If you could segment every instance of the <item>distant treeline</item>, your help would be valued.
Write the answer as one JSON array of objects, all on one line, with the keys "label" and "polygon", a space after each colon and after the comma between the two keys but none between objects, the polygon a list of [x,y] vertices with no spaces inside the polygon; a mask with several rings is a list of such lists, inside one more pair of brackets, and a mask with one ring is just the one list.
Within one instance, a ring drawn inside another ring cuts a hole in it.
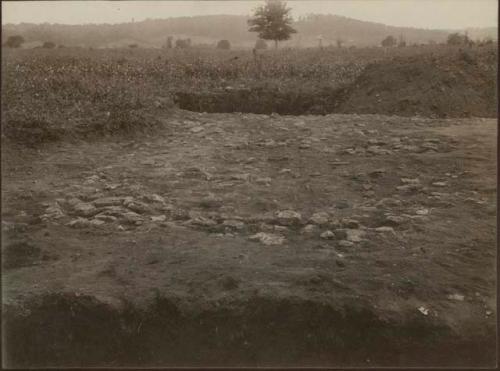
[{"label": "distant treeline", "polygon": [[[43,43],[48,40],[58,45],[72,46],[99,47],[127,46],[132,45],[155,47],[164,47],[169,36],[184,40],[190,39],[193,45],[200,44],[210,44],[216,46],[220,40],[228,40],[232,46],[253,47],[256,41],[256,35],[248,31],[247,16],[215,15],[211,16],[202,16],[149,20],[111,25],[105,24],[71,25],[47,24],[30,24],[24,23],[17,25],[2,25],[2,43],[5,43],[9,36],[17,35],[22,36],[27,44],[35,42]],[[367,22],[334,15],[312,15],[300,18],[293,25],[297,31],[288,42],[283,42],[283,46],[304,47],[317,46],[319,38],[324,46],[338,45],[340,41],[343,46],[369,46],[380,45],[381,41],[389,35],[404,39],[409,44],[414,43],[445,42],[452,31],[419,29],[387,26],[379,23]],[[490,37],[496,40],[496,28],[468,30],[469,38],[475,40]]]}]

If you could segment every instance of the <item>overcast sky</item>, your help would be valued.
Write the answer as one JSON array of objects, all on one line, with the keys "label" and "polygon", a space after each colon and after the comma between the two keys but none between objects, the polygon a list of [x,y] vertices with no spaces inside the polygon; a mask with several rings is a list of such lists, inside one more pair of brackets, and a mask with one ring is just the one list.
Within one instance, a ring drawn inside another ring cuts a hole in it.
[{"label": "overcast sky", "polygon": [[[131,22],[132,18],[138,21],[150,18],[161,18],[216,14],[227,14],[250,15],[253,9],[263,1],[230,1],[19,1],[11,2],[2,1],[2,24],[26,22],[31,23],[55,23],[70,24]],[[456,29],[470,27],[497,27],[497,0],[321,0],[288,1],[294,17],[311,13],[322,14],[336,14],[362,20],[378,22],[390,25],[424,28]]]}]

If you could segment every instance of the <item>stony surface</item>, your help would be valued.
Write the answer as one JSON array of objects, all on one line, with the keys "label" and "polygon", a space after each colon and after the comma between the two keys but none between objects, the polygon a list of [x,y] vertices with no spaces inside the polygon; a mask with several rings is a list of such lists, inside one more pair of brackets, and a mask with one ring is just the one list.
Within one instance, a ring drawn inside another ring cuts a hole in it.
[{"label": "stony surface", "polygon": [[416,317],[425,323],[436,322],[468,337],[486,335],[495,325],[495,231],[496,225],[495,120],[436,120],[369,115],[281,116],[226,114],[198,114],[182,112],[165,119],[165,130],[154,137],[131,139],[111,139],[89,143],[64,143],[37,150],[2,148],[3,187],[2,224],[9,268],[4,272],[4,302],[13,306],[47,292],[69,292],[92,295],[111,302],[125,298],[138,305],[162,294],[193,310],[210,306],[222,308],[224,300],[242,302],[258,297],[295,298],[340,308],[346,303],[358,302],[377,317],[394,319],[398,324]]}]

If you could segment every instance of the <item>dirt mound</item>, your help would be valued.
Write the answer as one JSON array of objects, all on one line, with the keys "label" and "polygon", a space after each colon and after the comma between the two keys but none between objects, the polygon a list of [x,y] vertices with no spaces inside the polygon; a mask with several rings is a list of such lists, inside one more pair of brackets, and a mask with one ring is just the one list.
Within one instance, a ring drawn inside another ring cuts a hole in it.
[{"label": "dirt mound", "polygon": [[370,64],[351,87],[346,95],[346,99],[339,107],[338,113],[354,113],[391,114],[403,116],[421,115],[427,117],[497,117],[496,96],[496,76],[497,54],[495,50],[460,50],[438,57],[432,55],[426,56],[415,56],[404,58],[398,57],[389,62],[385,61]]}]

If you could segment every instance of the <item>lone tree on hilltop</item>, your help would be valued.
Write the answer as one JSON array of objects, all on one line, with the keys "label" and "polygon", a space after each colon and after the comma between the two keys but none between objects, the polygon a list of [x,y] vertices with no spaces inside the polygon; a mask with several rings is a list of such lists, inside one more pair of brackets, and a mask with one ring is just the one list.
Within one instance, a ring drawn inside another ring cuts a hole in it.
[{"label": "lone tree on hilltop", "polygon": [[276,49],[277,49],[279,41],[290,39],[292,33],[298,32],[290,26],[293,20],[290,14],[291,8],[287,8],[286,3],[279,0],[266,0],[266,3],[262,6],[256,9],[253,18],[248,20],[249,28],[249,32],[257,32],[260,39],[269,40],[274,40]]},{"label": "lone tree on hilltop", "polygon": [[391,36],[387,36],[381,43],[382,46],[385,47],[391,47],[395,46],[397,42],[396,38],[390,35]]},{"label": "lone tree on hilltop", "polygon": [[230,42],[227,40],[220,40],[217,44],[217,49],[229,50],[231,47]]},{"label": "lone tree on hilltop", "polygon": [[5,43],[5,46],[12,48],[19,48],[25,41],[23,37],[19,35],[13,35],[15,36],[10,36]]}]

